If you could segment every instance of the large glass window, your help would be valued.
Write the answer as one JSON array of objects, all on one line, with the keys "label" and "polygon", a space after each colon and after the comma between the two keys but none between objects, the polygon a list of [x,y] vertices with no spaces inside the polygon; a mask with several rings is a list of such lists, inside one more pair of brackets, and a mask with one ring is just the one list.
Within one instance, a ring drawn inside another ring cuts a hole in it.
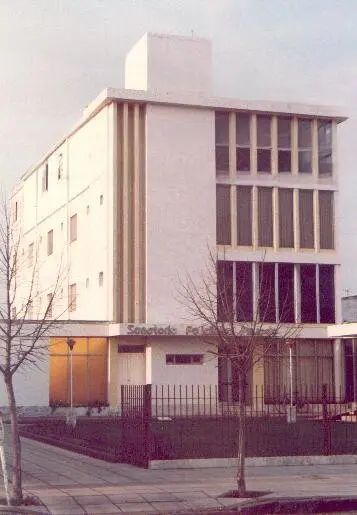
[{"label": "large glass window", "polygon": [[334,275],[334,265],[319,265],[319,296],[320,318],[320,323],[335,323],[335,298]]},{"label": "large glass window", "polygon": [[313,190],[299,190],[299,212],[300,234],[300,248],[314,249],[314,223],[313,200]]},{"label": "large glass window", "polygon": [[253,318],[253,296],[252,273],[252,263],[248,262],[235,262],[236,272],[236,313],[237,321],[251,321]]},{"label": "large glass window", "polygon": [[280,173],[291,172],[291,118],[278,117],[278,172]]},{"label": "large glass window", "polygon": [[225,112],[217,112],[215,116],[215,125],[216,165],[216,169],[218,173],[228,175],[229,169],[229,113]]},{"label": "large glass window", "polygon": [[257,168],[258,172],[271,173],[271,116],[257,116]]},{"label": "large glass window", "polygon": [[318,123],[318,151],[319,173],[320,176],[328,176],[332,175],[332,122],[328,120],[319,120]]},{"label": "large glass window", "polygon": [[332,191],[319,191],[319,219],[320,231],[319,229],[320,237],[320,249],[334,249],[334,224],[333,207],[334,195]]},{"label": "large glass window", "polygon": [[317,323],[317,312],[316,289],[316,264],[301,264],[300,267],[301,298],[301,323]]},{"label": "large glass window", "polygon": [[275,263],[260,263],[259,266],[259,317],[261,321],[266,322],[276,322],[275,301]]},{"label": "large glass window", "polygon": [[[103,405],[107,403],[107,340],[104,338],[74,338],[75,344],[73,348],[73,401],[75,406]],[[50,386],[49,390],[50,404],[54,404],[68,406],[70,402],[70,352],[67,343],[67,338],[51,338],[50,345]]]},{"label": "large glass window", "polygon": [[238,172],[250,172],[250,115],[245,113],[238,113],[236,116],[236,168]]},{"label": "large glass window", "polygon": [[231,219],[230,196],[230,187],[223,185],[217,185],[216,190],[216,222],[217,240],[217,244],[222,245],[231,245]]},{"label": "large glass window", "polygon": [[295,321],[294,310],[294,265],[289,263],[279,263],[278,268],[279,308],[279,321],[282,322],[292,323]]},{"label": "large glass window", "polygon": [[248,186],[238,186],[237,189],[237,244],[244,246],[252,246],[252,187]]},{"label": "large glass window", "polygon": [[294,232],[293,209],[293,189],[278,189],[279,209],[279,246],[282,248],[294,248]]},{"label": "large glass window", "polygon": [[299,119],[298,122],[298,159],[299,173],[312,173],[312,127],[311,120]]},{"label": "large glass window", "polygon": [[217,316],[219,321],[234,321],[234,310],[233,297],[234,293],[233,284],[233,262],[223,261],[217,261]]},{"label": "large glass window", "polygon": [[258,242],[259,246],[266,247],[273,247],[273,218],[272,195],[272,188],[258,188]]}]

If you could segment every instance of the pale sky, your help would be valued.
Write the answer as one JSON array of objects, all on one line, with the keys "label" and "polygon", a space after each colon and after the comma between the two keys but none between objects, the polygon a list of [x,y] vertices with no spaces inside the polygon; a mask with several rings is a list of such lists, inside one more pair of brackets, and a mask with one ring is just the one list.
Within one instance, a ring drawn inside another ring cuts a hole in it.
[{"label": "pale sky", "polygon": [[85,106],[105,87],[123,87],[124,55],[146,31],[205,37],[213,41],[213,56],[214,95],[246,99],[293,101],[341,106],[351,119],[339,128],[340,220],[340,240],[342,251],[342,287],[357,295],[357,239],[355,235],[357,208],[357,184],[354,160],[357,151],[354,136],[357,130],[357,0],[0,0],[0,185],[8,190],[31,165],[77,122]]}]

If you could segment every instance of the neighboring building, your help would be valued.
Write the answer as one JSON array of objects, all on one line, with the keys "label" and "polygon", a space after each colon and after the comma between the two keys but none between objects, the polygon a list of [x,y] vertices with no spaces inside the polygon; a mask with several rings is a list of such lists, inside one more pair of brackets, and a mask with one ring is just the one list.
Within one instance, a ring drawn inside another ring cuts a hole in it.
[{"label": "neighboring building", "polygon": [[[337,126],[346,118],[333,108],[274,102],[255,102],[212,97],[211,85],[211,46],[208,40],[148,34],[136,44],[126,59],[125,90],[107,89],[86,109],[78,125],[23,176],[11,198],[16,227],[23,233],[23,248],[30,265],[38,245],[40,269],[37,288],[43,299],[52,294],[52,284],[60,263],[68,271],[53,317],[69,306],[55,344],[51,348],[49,388],[47,374],[43,375],[43,390],[54,402],[68,401],[68,336],[77,341],[74,352],[75,402],[84,404],[106,401],[115,406],[119,401],[121,384],[218,384],[234,378],[234,371],[221,366],[207,352],[207,345],[196,336],[197,327],[187,321],[187,311],[177,298],[178,277],[198,278],[207,265],[208,249],[218,249],[220,276],[233,282],[236,297],[236,285],[244,284],[244,311],[237,312],[237,320],[249,319],[258,302],[258,285],[264,276],[265,320],[271,322],[301,323],[302,329],[294,349],[294,381],[297,392],[305,384],[316,390],[325,382],[337,390],[344,387],[343,349],[340,341],[327,338],[327,325],[341,321],[340,294],[340,258],[336,220],[338,209],[338,189],[336,156]],[[253,379],[256,386],[288,384],[288,348],[285,344],[265,361],[264,372],[256,372]],[[40,302],[32,313],[42,312]]]},{"label": "neighboring building", "polygon": [[357,322],[357,295],[352,295],[348,296],[342,297],[342,321],[345,322]]}]

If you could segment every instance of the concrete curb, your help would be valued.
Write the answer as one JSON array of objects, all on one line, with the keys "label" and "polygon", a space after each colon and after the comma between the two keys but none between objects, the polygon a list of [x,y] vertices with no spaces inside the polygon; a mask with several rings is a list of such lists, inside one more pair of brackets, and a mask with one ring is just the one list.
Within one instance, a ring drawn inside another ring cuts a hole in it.
[{"label": "concrete curb", "polygon": [[[293,456],[271,457],[250,457],[246,458],[246,466],[256,467],[265,466],[293,466],[316,465],[329,465],[352,464],[357,464],[357,455],[333,455],[329,456]],[[172,469],[208,468],[224,468],[237,466],[237,458],[209,458],[207,459],[189,459],[167,460],[153,460],[149,462],[149,468],[157,470]]]}]

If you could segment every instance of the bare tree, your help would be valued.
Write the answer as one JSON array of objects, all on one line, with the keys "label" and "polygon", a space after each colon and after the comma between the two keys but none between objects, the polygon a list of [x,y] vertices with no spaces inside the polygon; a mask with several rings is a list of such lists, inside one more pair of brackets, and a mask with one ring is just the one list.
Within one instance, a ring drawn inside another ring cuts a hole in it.
[{"label": "bare tree", "polygon": [[10,496],[11,504],[18,505],[23,502],[21,463],[21,447],[16,400],[14,386],[14,376],[21,369],[28,366],[37,366],[40,361],[47,358],[48,346],[48,338],[54,325],[63,312],[54,317],[52,312],[58,295],[63,275],[60,265],[57,273],[51,279],[51,286],[49,290],[39,291],[40,265],[35,241],[27,254],[24,248],[25,243],[21,228],[15,225],[6,201],[3,197],[0,207],[0,283],[2,290],[2,294],[0,298],[0,373],[3,379],[7,395],[9,414],[11,426],[12,462],[12,478]]},{"label": "bare tree", "polygon": [[[242,277],[233,279],[233,262],[219,261],[213,253],[209,251],[209,260],[206,269],[202,271],[197,281],[188,276],[185,281],[179,280],[179,295],[188,312],[190,319],[205,325],[205,341],[210,345],[209,352],[224,361],[233,363],[237,381],[239,422],[238,442],[237,491],[233,493],[240,497],[246,496],[245,463],[246,429],[246,392],[249,374],[257,364],[263,365],[264,358],[275,346],[278,340],[291,340],[297,337],[300,331],[299,324],[284,323],[287,302],[284,299],[284,306],[279,306],[280,317],[275,307],[273,282],[264,274],[265,254],[258,266],[260,271],[254,304],[249,291],[247,278]],[[274,314],[274,322],[267,322],[272,319],[272,310]]]}]

